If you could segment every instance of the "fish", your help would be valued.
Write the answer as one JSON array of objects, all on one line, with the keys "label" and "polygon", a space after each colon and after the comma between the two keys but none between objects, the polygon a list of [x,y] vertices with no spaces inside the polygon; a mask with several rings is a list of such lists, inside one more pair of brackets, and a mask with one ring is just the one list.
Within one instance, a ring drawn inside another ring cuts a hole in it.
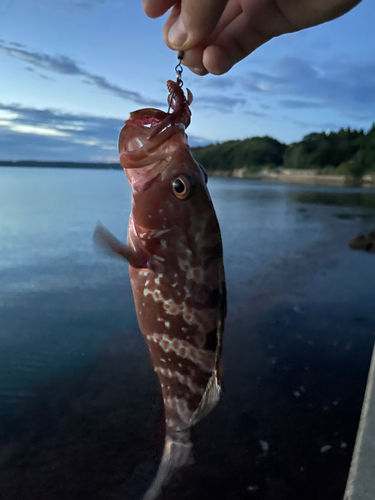
[{"label": "fish", "polygon": [[352,239],[349,243],[349,247],[353,250],[365,250],[366,252],[375,253],[375,228],[374,230],[370,232],[368,236],[361,234]]},{"label": "fish", "polygon": [[155,500],[176,469],[193,463],[192,444],[190,437],[191,428],[211,411],[219,401],[222,388],[222,343],[226,310],[226,291],[221,233],[212,201],[207,188],[207,175],[203,167],[194,160],[189,147],[185,130],[190,123],[192,95],[187,88],[187,98],[178,82],[170,80],[166,83],[169,91],[168,102],[172,113],[150,108],[133,111],[120,134],[119,141],[120,162],[125,171],[132,190],[132,205],[128,228],[128,244],[123,244],[103,226],[98,225],[94,233],[94,240],[99,247],[127,260],[139,327],[148,346],[153,368],[159,380],[164,404],[166,434],[163,454],[157,474],[143,500]]}]

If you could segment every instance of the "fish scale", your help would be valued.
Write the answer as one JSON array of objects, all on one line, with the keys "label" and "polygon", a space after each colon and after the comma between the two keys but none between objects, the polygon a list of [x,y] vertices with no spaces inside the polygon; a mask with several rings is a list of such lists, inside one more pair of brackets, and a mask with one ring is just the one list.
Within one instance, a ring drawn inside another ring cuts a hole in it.
[{"label": "fish scale", "polygon": [[160,383],[165,408],[166,438],[163,456],[157,475],[143,500],[153,500],[157,497],[175,469],[192,462],[190,428],[209,413],[219,400],[221,385],[221,365],[222,339],[226,309],[226,295],[220,230],[212,202],[206,184],[206,176],[191,154],[185,130],[190,121],[192,96],[189,91],[187,100],[177,82],[168,81],[172,114],[149,108],[133,112],[121,132],[119,142],[120,161],[125,171],[132,189],[132,210],[128,227],[128,245],[122,244],[102,226],[97,227],[94,234],[97,245],[127,259],[139,327],[148,345],[152,364]]}]

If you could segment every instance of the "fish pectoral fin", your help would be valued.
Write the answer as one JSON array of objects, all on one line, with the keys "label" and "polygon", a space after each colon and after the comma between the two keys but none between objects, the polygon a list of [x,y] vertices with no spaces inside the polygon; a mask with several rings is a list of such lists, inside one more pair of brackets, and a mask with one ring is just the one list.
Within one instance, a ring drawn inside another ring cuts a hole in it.
[{"label": "fish pectoral fin", "polygon": [[144,256],[139,256],[136,251],[129,246],[123,243],[119,240],[106,228],[102,224],[98,223],[93,234],[93,241],[95,246],[100,250],[108,254],[124,258],[128,261],[131,266],[138,268],[146,267]]}]

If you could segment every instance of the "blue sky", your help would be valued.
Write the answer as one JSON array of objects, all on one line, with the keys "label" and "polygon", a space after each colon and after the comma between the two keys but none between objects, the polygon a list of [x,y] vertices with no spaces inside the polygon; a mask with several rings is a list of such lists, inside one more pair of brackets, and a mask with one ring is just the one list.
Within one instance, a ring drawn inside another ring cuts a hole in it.
[{"label": "blue sky", "polygon": [[[164,45],[161,34],[164,19],[151,20],[144,15],[139,0],[0,0],[0,159],[23,159],[93,161],[117,161],[117,138],[124,121],[132,110],[150,106],[167,110],[165,81],[173,77],[177,56]],[[260,48],[225,75],[198,77],[185,68],[184,83],[194,94],[192,122],[188,130],[191,145],[262,135],[269,135],[287,143],[297,141],[310,132],[336,130],[342,127],[369,129],[375,119],[375,3],[370,0],[364,0],[358,7],[340,19],[302,32],[279,37]]]}]

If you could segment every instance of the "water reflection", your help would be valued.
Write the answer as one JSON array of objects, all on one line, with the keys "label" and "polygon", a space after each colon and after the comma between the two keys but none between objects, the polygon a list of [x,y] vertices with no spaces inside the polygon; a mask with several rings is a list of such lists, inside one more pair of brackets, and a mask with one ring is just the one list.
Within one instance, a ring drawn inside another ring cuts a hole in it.
[{"label": "water reflection", "polygon": [[332,192],[323,191],[323,192],[315,191],[317,192],[294,192],[292,191],[288,193],[288,197],[293,201],[306,204],[331,205],[347,207],[357,207],[373,209],[375,208],[375,201],[374,190],[361,190],[360,192],[350,191],[338,192],[332,189]]},{"label": "water reflection", "polygon": [[[375,330],[375,310],[373,306],[374,255],[348,250],[348,241],[360,232],[367,234],[373,229],[374,191],[278,185],[259,182],[211,179],[209,185],[222,228],[229,295],[228,318],[224,342],[224,396],[217,409],[194,429],[195,465],[181,472],[162,498],[187,500],[199,498],[284,500],[292,497],[307,500],[342,498],[358,422]],[[137,326],[126,269],[123,262],[106,258],[91,247],[91,234],[98,218],[116,234],[124,234],[129,208],[129,196],[121,172],[20,169],[0,173],[0,459],[1,496],[7,500],[51,498],[77,500],[139,499],[153,478],[159,462],[165,433],[161,401],[146,347]]]}]

